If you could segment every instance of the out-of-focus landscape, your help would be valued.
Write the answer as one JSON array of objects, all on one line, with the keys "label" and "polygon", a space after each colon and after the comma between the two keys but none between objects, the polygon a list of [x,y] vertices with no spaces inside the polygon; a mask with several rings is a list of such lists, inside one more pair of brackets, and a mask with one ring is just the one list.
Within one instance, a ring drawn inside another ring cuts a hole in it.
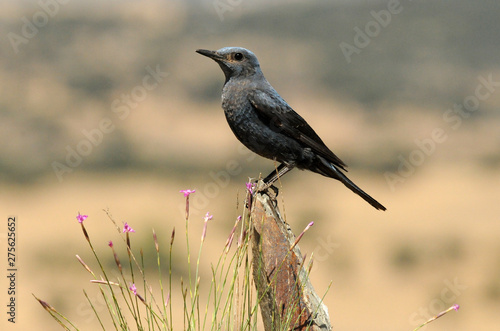
[{"label": "out-of-focus landscape", "polygon": [[[312,173],[295,170],[283,178],[279,198],[281,210],[297,235],[311,221],[316,222],[300,242],[301,251],[315,254],[312,282],[320,296],[333,282],[325,300],[335,330],[412,330],[422,321],[456,303],[462,307],[428,326],[427,330],[498,330],[500,305],[500,61],[500,7],[497,1],[367,1],[269,2],[259,1],[50,1],[2,1],[0,75],[0,199],[2,207],[1,250],[6,253],[7,216],[17,216],[18,292],[17,323],[7,323],[7,278],[0,280],[1,330],[56,330],[60,328],[32,296],[32,292],[62,312],[83,331],[100,328],[81,290],[85,289],[100,309],[98,288],[87,281],[92,277],[77,263],[76,253],[98,270],[75,217],[78,212],[90,215],[85,224],[95,246],[111,269],[114,260],[106,242],[119,238],[103,210],[107,208],[119,223],[127,221],[137,232],[132,235],[134,250],[143,247],[154,278],[156,263],[150,229],[154,228],[166,252],[173,226],[179,231],[174,280],[186,275],[182,233],[184,199],[179,189],[197,189],[191,197],[190,223],[194,243],[199,237],[207,210],[215,217],[210,221],[200,269],[205,292],[211,280],[210,264],[215,263],[237,216],[241,214],[247,178],[268,174],[274,167],[273,162],[254,156],[238,142],[229,129],[219,103],[224,78],[216,63],[195,53],[197,48],[216,49],[226,46],[241,46],[254,51],[268,80],[349,167],[350,178],[389,209],[385,212],[377,211],[339,183]],[[182,317],[180,290],[176,307]]]}]

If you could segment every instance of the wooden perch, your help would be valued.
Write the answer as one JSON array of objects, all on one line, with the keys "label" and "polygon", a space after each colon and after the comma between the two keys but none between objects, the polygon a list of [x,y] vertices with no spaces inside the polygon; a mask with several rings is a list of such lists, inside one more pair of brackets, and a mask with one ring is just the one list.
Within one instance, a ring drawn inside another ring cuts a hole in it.
[{"label": "wooden perch", "polygon": [[[307,268],[303,266],[304,260],[297,244],[294,248],[295,237],[281,216],[277,205],[276,196],[271,189],[254,193],[251,203],[251,220],[253,227],[252,243],[253,267],[253,275],[264,325],[266,331],[285,330],[332,330],[327,307],[321,301],[309,280]],[[258,186],[263,186],[261,181]]]}]

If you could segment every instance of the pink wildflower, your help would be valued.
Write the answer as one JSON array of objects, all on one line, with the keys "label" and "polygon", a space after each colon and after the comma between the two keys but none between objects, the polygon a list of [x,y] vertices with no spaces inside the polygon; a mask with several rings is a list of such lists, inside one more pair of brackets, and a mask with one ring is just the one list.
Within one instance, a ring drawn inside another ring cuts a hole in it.
[{"label": "pink wildflower", "polygon": [[189,197],[189,195],[196,192],[196,190],[192,190],[186,189],[188,190],[179,190],[181,191],[179,192],[184,194],[184,197]]},{"label": "pink wildflower", "polygon": [[83,223],[83,222],[87,217],[88,219],[88,215],[81,215],[78,211],[78,214],[76,218],[77,219],[79,223]]},{"label": "pink wildflower", "polygon": [[124,223],[123,233],[128,232],[137,232],[129,226],[127,222]]},{"label": "pink wildflower", "polygon": [[134,294],[135,295],[137,295],[137,289],[135,285],[136,284],[132,284],[129,288]]}]

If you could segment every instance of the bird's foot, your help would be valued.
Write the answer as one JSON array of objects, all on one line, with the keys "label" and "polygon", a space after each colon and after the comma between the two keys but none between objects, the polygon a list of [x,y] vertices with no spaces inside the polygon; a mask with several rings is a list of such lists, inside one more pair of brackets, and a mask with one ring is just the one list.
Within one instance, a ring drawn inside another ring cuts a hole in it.
[{"label": "bird's foot", "polygon": [[257,183],[255,190],[257,192],[264,192],[268,194],[272,199],[275,199],[278,195],[279,193],[279,189],[271,183],[266,183],[262,180],[258,180]]}]

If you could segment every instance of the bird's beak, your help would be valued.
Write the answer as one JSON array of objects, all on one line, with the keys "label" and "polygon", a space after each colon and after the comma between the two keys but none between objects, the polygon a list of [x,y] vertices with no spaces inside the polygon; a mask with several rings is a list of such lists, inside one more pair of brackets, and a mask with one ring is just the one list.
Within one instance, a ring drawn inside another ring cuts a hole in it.
[{"label": "bird's beak", "polygon": [[219,61],[225,59],[215,51],[207,50],[203,49],[199,49],[195,51],[200,54],[210,58],[216,61]]}]

